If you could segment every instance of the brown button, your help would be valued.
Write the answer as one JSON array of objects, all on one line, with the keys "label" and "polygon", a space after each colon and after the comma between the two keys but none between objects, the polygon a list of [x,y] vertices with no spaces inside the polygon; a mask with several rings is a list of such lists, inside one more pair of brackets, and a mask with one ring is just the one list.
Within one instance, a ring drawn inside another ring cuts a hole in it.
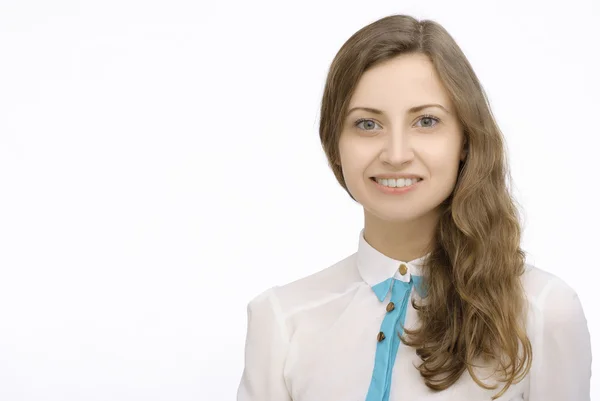
[{"label": "brown button", "polygon": [[386,308],[386,311],[389,312],[393,311],[395,308],[395,306],[393,302],[389,302]]},{"label": "brown button", "polygon": [[405,275],[407,273],[408,269],[406,265],[405,264],[401,264],[399,268],[399,271],[401,275]]},{"label": "brown button", "polygon": [[380,342],[384,340],[385,338],[385,336],[383,332],[379,332],[377,338],[378,342]]}]

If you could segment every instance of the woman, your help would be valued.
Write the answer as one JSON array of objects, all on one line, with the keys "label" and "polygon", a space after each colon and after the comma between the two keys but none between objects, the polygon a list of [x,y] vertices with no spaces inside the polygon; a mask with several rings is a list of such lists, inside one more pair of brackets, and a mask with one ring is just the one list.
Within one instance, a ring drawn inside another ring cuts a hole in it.
[{"label": "woman", "polygon": [[238,401],[351,401],[399,400],[478,401],[482,400],[579,401],[590,400],[591,346],[586,320],[577,294],[561,279],[526,263],[521,247],[518,211],[506,185],[509,177],[502,135],[496,124],[484,92],[467,59],[450,35],[436,22],[399,15],[385,17],[359,30],[343,45],[330,67],[322,100],[320,136],[330,166],[341,186],[364,208],[364,226],[359,235],[357,252],[319,272],[289,284],[269,289],[249,303],[245,366],[238,392]]}]

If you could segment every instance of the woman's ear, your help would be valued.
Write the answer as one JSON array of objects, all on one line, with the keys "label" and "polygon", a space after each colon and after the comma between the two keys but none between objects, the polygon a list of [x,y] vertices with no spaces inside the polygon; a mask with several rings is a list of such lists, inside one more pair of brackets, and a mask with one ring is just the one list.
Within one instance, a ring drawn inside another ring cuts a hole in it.
[{"label": "woman's ear", "polygon": [[341,167],[341,159],[338,151],[338,154],[334,157],[333,164],[334,166],[338,166]]},{"label": "woman's ear", "polygon": [[468,142],[466,138],[463,141],[463,148],[460,156],[460,160],[464,162],[468,154]]}]

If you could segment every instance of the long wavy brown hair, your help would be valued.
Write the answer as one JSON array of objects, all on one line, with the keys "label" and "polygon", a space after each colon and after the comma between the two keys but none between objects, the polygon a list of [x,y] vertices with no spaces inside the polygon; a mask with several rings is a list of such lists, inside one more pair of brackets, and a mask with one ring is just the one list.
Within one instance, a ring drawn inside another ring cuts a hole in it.
[{"label": "long wavy brown hair", "polygon": [[352,95],[363,73],[374,65],[402,54],[419,53],[427,55],[437,71],[454,104],[467,141],[468,155],[459,167],[457,182],[452,193],[440,206],[441,215],[429,256],[425,262],[423,281],[427,289],[426,302],[419,304],[413,299],[421,324],[416,330],[406,330],[401,342],[415,348],[422,361],[418,368],[427,386],[435,390],[444,390],[456,382],[466,369],[479,386],[492,390],[499,386],[484,383],[474,372],[478,361],[496,362],[498,382],[506,383],[494,399],[504,394],[511,384],[521,381],[531,368],[532,348],[525,329],[526,300],[520,277],[525,271],[525,253],[520,247],[521,230],[517,204],[511,195],[509,186],[512,181],[504,148],[504,139],[491,110],[486,94],[465,55],[447,31],[437,21],[419,20],[407,15],[391,15],[373,22],[359,30],[346,41],[336,55],[329,69],[322,98],[319,132],[322,145],[337,180],[354,200],[343,179],[338,145],[344,118]]}]

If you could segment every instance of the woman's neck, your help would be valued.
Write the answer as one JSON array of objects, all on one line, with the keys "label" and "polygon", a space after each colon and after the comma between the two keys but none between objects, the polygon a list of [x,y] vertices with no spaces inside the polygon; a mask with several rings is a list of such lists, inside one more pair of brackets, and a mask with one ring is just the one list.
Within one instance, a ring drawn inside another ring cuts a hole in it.
[{"label": "woman's neck", "polygon": [[432,214],[427,215],[413,221],[399,222],[391,222],[382,220],[365,212],[364,231],[364,238],[372,247],[390,258],[407,262],[423,256],[431,250],[432,241],[438,224],[439,216]]}]

